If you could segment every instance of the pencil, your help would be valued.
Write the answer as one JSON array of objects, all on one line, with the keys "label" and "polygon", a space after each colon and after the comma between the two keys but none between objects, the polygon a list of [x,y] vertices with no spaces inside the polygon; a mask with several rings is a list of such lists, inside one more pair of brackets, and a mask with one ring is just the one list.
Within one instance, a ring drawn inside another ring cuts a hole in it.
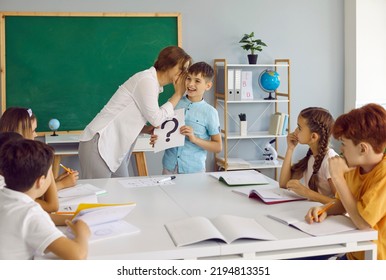
[{"label": "pencil", "polygon": [[321,210],[319,210],[317,214],[319,215],[317,216],[319,216],[325,212],[332,207],[335,203],[335,201],[332,201],[330,202],[324,206]]},{"label": "pencil", "polygon": [[62,164],[60,162],[60,166],[66,171],[71,174],[74,172],[70,171],[72,170]]}]

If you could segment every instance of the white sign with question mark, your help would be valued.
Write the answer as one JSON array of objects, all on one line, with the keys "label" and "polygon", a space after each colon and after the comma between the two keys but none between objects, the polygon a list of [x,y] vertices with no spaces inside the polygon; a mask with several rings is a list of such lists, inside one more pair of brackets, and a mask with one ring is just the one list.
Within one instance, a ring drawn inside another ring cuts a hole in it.
[{"label": "white sign with question mark", "polygon": [[154,134],[159,137],[154,145],[154,152],[158,152],[166,149],[174,147],[183,146],[186,137],[179,132],[181,127],[185,125],[184,109],[179,109],[175,110],[175,114],[173,118],[169,119],[162,123],[160,127],[154,130]]}]

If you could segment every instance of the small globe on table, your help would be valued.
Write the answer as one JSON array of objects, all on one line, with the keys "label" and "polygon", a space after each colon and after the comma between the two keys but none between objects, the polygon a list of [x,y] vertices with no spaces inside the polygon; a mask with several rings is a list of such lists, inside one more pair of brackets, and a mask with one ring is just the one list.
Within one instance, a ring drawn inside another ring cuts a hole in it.
[{"label": "small globe on table", "polygon": [[57,136],[56,132],[59,128],[60,127],[60,123],[59,120],[55,119],[51,119],[48,124],[49,128],[53,131],[53,134],[50,136]]},{"label": "small globe on table", "polygon": [[268,100],[274,99],[271,94],[280,86],[280,78],[279,74],[275,71],[267,69],[260,74],[259,79],[259,84],[261,88],[265,91],[269,93],[269,97],[263,99]]}]

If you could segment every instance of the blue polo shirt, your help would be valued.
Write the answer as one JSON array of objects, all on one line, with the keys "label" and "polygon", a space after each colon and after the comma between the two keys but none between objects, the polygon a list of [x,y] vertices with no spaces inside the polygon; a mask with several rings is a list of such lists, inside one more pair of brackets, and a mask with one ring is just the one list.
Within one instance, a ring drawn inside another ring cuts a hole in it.
[{"label": "blue polo shirt", "polygon": [[[198,102],[191,102],[185,95],[179,102],[175,108],[176,109],[185,108],[185,125],[192,127],[194,132],[195,136],[205,140],[210,140],[212,135],[216,135],[220,133],[220,124],[217,110],[203,99]],[[163,158],[163,167],[168,170],[173,171],[178,163],[178,173],[182,174],[185,173],[190,173],[205,172],[205,164],[207,155],[207,151],[189,141],[189,137],[185,137],[185,142],[184,146],[166,149]]]}]

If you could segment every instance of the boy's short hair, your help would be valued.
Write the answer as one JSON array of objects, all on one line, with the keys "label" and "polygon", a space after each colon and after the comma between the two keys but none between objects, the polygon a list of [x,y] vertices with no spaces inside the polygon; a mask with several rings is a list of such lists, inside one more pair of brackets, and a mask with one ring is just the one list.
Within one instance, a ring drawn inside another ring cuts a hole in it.
[{"label": "boy's short hair", "polygon": [[208,81],[212,81],[212,80],[214,76],[214,71],[212,67],[208,64],[204,62],[198,62],[196,63],[195,63],[188,68],[188,74],[192,74],[196,75],[201,74],[203,78],[207,80]]},{"label": "boy's short hair", "polygon": [[374,103],[370,103],[360,108],[354,109],[349,112],[338,117],[333,128],[333,136],[337,139],[344,137],[353,141],[356,146],[361,142],[366,142],[370,144],[374,150],[375,153],[383,153],[386,147],[386,110],[381,106]]},{"label": "boy's short hair", "polygon": [[16,141],[9,141],[3,145],[0,150],[0,171],[4,178],[7,188],[21,192],[25,192],[29,190],[37,179],[42,176],[47,176],[49,169],[53,162],[54,153],[52,148],[43,142],[24,139]]},{"label": "boy's short hair", "polygon": [[14,141],[18,140],[23,139],[23,136],[20,134],[16,132],[0,132],[0,148],[9,141]]}]

